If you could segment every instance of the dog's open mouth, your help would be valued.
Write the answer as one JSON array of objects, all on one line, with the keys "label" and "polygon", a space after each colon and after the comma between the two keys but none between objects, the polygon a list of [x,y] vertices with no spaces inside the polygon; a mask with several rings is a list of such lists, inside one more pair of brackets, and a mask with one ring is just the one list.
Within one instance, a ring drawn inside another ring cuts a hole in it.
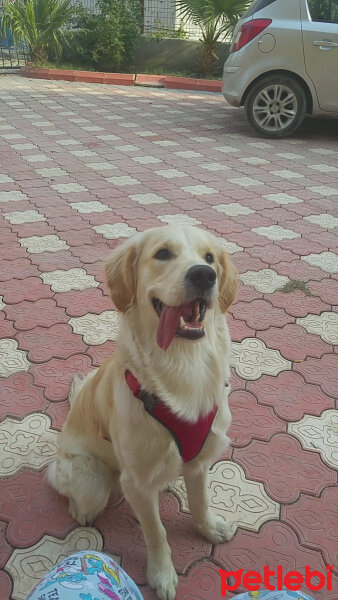
[{"label": "dog's open mouth", "polygon": [[155,310],[159,317],[159,322],[157,330],[157,343],[162,350],[167,350],[170,344],[175,336],[191,340],[196,340],[202,338],[205,334],[203,323],[207,307],[206,301],[202,299],[196,299],[180,306],[170,307],[166,305],[157,298],[153,298],[152,301]]}]

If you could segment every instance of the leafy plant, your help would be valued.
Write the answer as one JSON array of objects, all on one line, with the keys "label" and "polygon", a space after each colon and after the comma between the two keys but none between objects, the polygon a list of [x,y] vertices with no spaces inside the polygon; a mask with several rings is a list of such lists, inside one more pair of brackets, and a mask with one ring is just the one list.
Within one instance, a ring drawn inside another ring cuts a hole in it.
[{"label": "leafy plant", "polygon": [[80,58],[91,62],[95,67],[112,71],[120,70],[122,66],[126,66],[131,63],[141,36],[141,17],[140,0],[97,0],[100,14],[94,14],[81,7],[77,9],[74,24],[77,28],[75,49]]},{"label": "leafy plant", "polygon": [[21,46],[25,43],[28,47],[33,61],[39,64],[43,64],[51,54],[60,55],[63,44],[68,43],[70,32],[65,27],[73,16],[74,10],[71,4],[71,0],[4,0],[4,13],[1,20],[0,30],[2,35],[6,38],[11,34],[15,45]]},{"label": "leafy plant", "polygon": [[162,23],[159,20],[155,19],[154,22],[155,27],[157,28],[155,32],[147,34],[147,39],[153,39],[160,40],[165,38],[188,39],[188,35],[181,23],[177,29],[167,27]]},{"label": "leafy plant", "polygon": [[176,4],[179,13],[185,23],[189,21],[196,26],[200,28],[201,34],[202,49],[200,63],[199,67],[202,75],[209,75],[214,74],[218,64],[217,47],[218,43],[224,40],[231,35],[241,14],[246,10],[250,3],[250,0],[176,0]]}]

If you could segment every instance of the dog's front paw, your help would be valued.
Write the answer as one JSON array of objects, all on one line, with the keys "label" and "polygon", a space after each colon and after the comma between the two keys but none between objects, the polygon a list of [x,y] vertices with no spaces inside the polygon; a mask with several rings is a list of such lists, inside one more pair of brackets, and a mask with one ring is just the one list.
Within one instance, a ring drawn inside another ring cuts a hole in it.
[{"label": "dog's front paw", "polygon": [[207,521],[201,525],[197,526],[199,530],[206,539],[213,544],[218,544],[226,542],[231,540],[234,534],[231,530],[230,526],[222,518],[217,516],[209,515]]},{"label": "dog's front paw", "polygon": [[174,600],[176,596],[176,590],[178,583],[178,578],[170,557],[163,560],[148,562],[147,575],[148,583],[155,591],[159,599],[160,600]]}]

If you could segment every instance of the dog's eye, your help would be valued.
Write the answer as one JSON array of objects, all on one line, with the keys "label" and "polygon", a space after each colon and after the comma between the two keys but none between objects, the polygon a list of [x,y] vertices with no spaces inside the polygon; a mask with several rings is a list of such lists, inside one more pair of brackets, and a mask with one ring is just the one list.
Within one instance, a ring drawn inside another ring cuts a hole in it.
[{"label": "dog's eye", "polygon": [[205,256],[205,258],[206,262],[210,264],[214,262],[214,257],[212,253],[208,252],[207,252]]},{"label": "dog's eye", "polygon": [[172,256],[171,252],[166,248],[161,248],[163,249],[158,250],[154,257],[155,259],[165,261],[165,260],[169,260]]}]

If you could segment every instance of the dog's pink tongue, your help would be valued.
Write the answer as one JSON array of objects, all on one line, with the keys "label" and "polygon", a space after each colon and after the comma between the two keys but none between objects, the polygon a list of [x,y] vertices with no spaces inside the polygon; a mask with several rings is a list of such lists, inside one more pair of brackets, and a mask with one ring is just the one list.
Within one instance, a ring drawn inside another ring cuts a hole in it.
[{"label": "dog's pink tongue", "polygon": [[157,335],[156,337],[157,343],[162,350],[167,350],[175,335],[180,317],[182,313],[182,306],[175,307],[171,307],[164,305],[160,316],[157,331]]}]

